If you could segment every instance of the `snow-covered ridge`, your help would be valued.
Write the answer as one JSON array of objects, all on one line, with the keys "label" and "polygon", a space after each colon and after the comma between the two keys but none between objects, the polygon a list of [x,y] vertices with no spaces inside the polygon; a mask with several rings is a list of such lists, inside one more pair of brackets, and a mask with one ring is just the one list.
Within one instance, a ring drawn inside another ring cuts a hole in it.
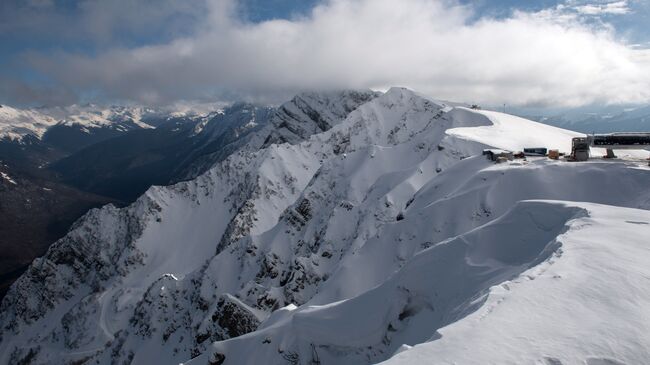
[{"label": "snow-covered ridge", "polygon": [[[194,180],[167,187],[154,187],[129,208],[106,207],[88,214],[14,285],[0,307],[0,362],[16,362],[27,357],[35,363],[88,362],[178,363],[197,356],[196,363],[301,363],[344,364],[373,363],[388,359],[404,344],[415,345],[435,337],[436,330],[479,312],[491,287],[516,278],[558,256],[563,231],[580,236],[579,228],[591,218],[589,204],[524,202],[529,199],[574,200],[644,209],[650,209],[649,169],[633,161],[572,163],[539,159],[495,165],[478,155],[492,142],[483,138],[497,128],[508,143],[562,145],[572,133],[509,117],[495,122],[493,115],[430,100],[406,89],[394,88],[381,95],[314,96],[300,112],[292,112],[291,122],[280,133],[263,129],[242,148]],[[647,210],[634,210],[632,222],[646,222]],[[270,143],[270,135],[290,137],[281,144]],[[526,136],[514,132],[520,123],[526,123]],[[468,284],[450,286],[445,277]],[[322,130],[318,123],[334,115]],[[515,142],[533,135],[538,139]]]},{"label": "snow-covered ridge", "polygon": [[[457,128],[446,131],[451,135],[483,143],[490,146],[513,151],[520,151],[527,147],[543,146],[549,149],[557,149],[564,152],[571,152],[571,138],[585,136],[584,134],[528,120],[523,118],[494,111],[472,110],[460,107],[456,112],[461,113],[468,112],[475,115],[479,114],[484,116],[490,120],[490,125],[477,128]],[[650,154],[644,150],[622,151],[617,152],[622,157],[647,158]],[[605,155],[605,150],[600,148],[592,148],[592,155]]]},{"label": "snow-covered ridge", "polygon": [[49,111],[51,114],[56,115],[60,118],[59,124],[69,126],[80,126],[85,129],[98,128],[109,126],[115,123],[127,122],[131,122],[140,128],[154,128],[142,121],[142,117],[148,113],[152,113],[155,111],[144,108],[111,107],[109,108],[101,108],[93,105],[83,106],[73,105],[64,109],[53,109]]},{"label": "snow-covered ridge", "polygon": [[274,116],[269,127],[268,137],[264,142],[264,146],[288,142],[294,144],[303,140],[314,134],[326,131],[342,121],[351,112],[361,105],[377,97],[379,93],[365,90],[351,91],[320,93],[309,92],[301,93],[288,102],[282,105]]},{"label": "snow-covered ridge", "polygon": [[[641,318],[649,318],[648,304],[650,297],[647,287],[650,272],[647,263],[649,249],[647,239],[650,235],[650,216],[649,211],[581,203],[531,202],[532,204],[549,206],[534,211],[565,214],[577,208],[583,211],[565,224],[564,233],[558,236],[554,244],[558,246],[547,260],[485,291],[480,308],[463,319],[440,329],[432,340],[401,353],[385,363],[386,365],[444,363],[482,364],[489,363],[512,364],[532,363],[547,364],[644,364],[650,356],[650,339],[647,334],[650,324]],[[543,218],[536,223],[546,223]],[[480,244],[487,246],[490,241]]]},{"label": "snow-covered ridge", "polygon": [[494,111],[474,110],[463,108],[458,108],[457,113],[469,113],[474,115],[478,114],[484,116],[490,120],[490,125],[476,128],[457,128],[446,131],[449,134],[458,137],[472,140],[495,147],[513,151],[521,151],[524,147],[539,146],[547,147],[549,149],[558,149],[565,152],[571,150],[571,138],[585,135],[583,134],[535,122],[522,118]]},{"label": "snow-covered ridge", "polygon": [[[215,344],[213,353],[222,353],[233,363],[263,363],[280,363],[287,353],[295,354],[302,364],[317,360],[324,363],[347,364],[372,363],[393,353],[403,344],[421,343],[434,336],[437,329],[470,313],[483,304],[485,292],[493,285],[519,277],[528,267],[547,260],[559,246],[554,238],[566,228],[568,221],[587,214],[582,210],[531,202],[519,204],[504,216],[476,229],[423,250],[410,259],[404,266],[380,285],[348,299],[325,305],[307,305],[291,310],[259,330],[255,334]],[[251,343],[265,339],[280,346],[282,353],[277,352],[274,346],[262,346],[251,356],[249,349]],[[201,363],[215,355],[207,353],[192,363]]]},{"label": "snow-covered ridge", "polygon": [[0,106],[0,139],[20,140],[27,135],[31,135],[40,139],[48,128],[58,123],[55,118],[46,115],[34,110],[25,110],[17,109],[4,105]]},{"label": "snow-covered ridge", "polygon": [[126,123],[131,123],[137,128],[153,128],[142,120],[142,115],[153,111],[142,108],[133,108],[119,107],[103,108],[91,105],[83,106],[74,105],[64,108],[18,109],[3,105],[0,109],[0,139],[4,138],[19,141],[26,136],[31,136],[41,139],[48,129],[57,125],[70,127],[75,126],[87,133],[94,128],[114,127],[125,132],[129,126],[119,124]]},{"label": "snow-covered ridge", "polygon": [[[517,364],[532,363],[643,363],[648,355],[647,323],[639,324],[637,319],[647,317],[647,302],[650,297],[644,289],[648,270],[644,263],[648,248],[644,239],[650,232],[649,211],[590,204],[549,201],[526,201],[517,204],[503,216],[469,232],[422,250],[382,284],[350,299],[325,305],[307,305],[282,311],[251,335],[216,343],[211,351],[188,363],[199,364],[225,356],[229,363],[280,363],[288,358],[297,359],[299,363],[351,364],[374,363],[377,359],[401,352],[385,364],[490,363]],[[251,354],[250,348],[257,343],[266,343]],[[607,319],[613,316],[617,319],[613,327]],[[422,344],[412,349],[401,344]],[[635,346],[618,346],[618,342]],[[613,246],[613,239],[621,244]]]},{"label": "snow-covered ridge", "polygon": [[0,139],[4,138],[19,141],[26,136],[31,136],[41,139],[48,129],[54,126],[76,127],[82,131],[88,133],[94,129],[103,128],[113,128],[122,132],[135,128],[152,128],[156,126],[148,124],[148,120],[152,118],[205,118],[220,110],[215,106],[209,111],[202,113],[191,111],[184,107],[178,110],[141,107],[112,106],[106,107],[90,104],[84,105],[73,105],[62,107],[19,109],[4,105],[0,109]]}]

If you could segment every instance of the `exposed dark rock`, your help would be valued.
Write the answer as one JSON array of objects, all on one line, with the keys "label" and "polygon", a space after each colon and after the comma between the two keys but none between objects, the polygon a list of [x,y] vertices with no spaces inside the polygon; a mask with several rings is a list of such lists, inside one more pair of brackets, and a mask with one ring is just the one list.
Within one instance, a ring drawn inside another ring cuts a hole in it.
[{"label": "exposed dark rock", "polygon": [[222,365],[225,361],[226,358],[225,355],[217,352],[214,352],[211,356],[209,360],[209,365]]}]

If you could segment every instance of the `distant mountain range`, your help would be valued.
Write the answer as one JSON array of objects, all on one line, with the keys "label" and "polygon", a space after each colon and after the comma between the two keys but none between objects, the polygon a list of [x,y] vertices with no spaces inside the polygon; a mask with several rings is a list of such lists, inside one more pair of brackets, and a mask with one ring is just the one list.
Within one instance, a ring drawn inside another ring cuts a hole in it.
[{"label": "distant mountain range", "polygon": [[644,107],[628,108],[613,107],[605,108],[605,110],[596,112],[589,112],[582,109],[565,112],[549,116],[530,115],[525,113],[519,113],[530,119],[551,125],[584,133],[601,133],[624,132],[650,132],[650,106],[644,106]]}]

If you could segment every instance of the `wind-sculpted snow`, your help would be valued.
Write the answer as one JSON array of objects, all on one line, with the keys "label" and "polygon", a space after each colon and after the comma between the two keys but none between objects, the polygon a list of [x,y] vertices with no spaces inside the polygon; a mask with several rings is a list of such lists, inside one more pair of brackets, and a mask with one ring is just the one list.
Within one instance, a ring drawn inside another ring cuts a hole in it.
[{"label": "wind-sculpted snow", "polygon": [[[525,202],[518,205],[501,218],[460,236],[442,242],[417,254],[401,269],[379,286],[369,290],[358,296],[325,305],[307,305],[285,313],[251,335],[215,344],[212,350],[190,364],[204,363],[216,353],[222,354],[231,363],[281,363],[289,356],[296,359],[296,363],[307,364],[317,361],[328,364],[349,364],[372,363],[388,357],[403,344],[414,344],[423,342],[435,335],[437,329],[464,317],[482,305],[491,286],[519,277],[526,270],[548,259],[561,247],[555,238],[569,227],[570,221],[587,215],[583,209],[539,202]],[[256,347],[257,351],[251,354],[250,347],[264,342]]]},{"label": "wind-sculpted snow", "polygon": [[431,341],[402,352],[384,364],[386,365],[455,363],[470,364],[498,363],[503,364],[645,364],[650,356],[650,324],[646,319],[650,314],[648,303],[650,296],[647,288],[650,271],[648,264],[650,228],[650,215],[649,211],[582,203],[565,203],[568,209],[574,206],[583,209],[586,214],[569,222],[567,230],[556,239],[560,246],[548,260],[527,270],[517,277],[494,286],[487,292],[482,307],[465,318],[440,329]]},{"label": "wind-sculpted snow", "polygon": [[[650,208],[649,170],[633,161],[572,163],[537,159],[495,165],[479,155],[488,142],[483,131],[492,127],[511,133],[501,140],[517,140],[517,119],[501,118],[498,123],[488,114],[429,100],[408,90],[395,87],[384,94],[352,92],[336,94],[303,94],[282,107],[271,122],[248,140],[248,144],[193,181],[151,189],[131,207],[120,209],[105,207],[86,216],[18,281],[2,303],[0,362],[11,363],[26,360],[36,363],[177,363],[198,356],[197,363],[294,363],[350,364],[378,362],[389,358],[403,343],[412,345],[429,340],[439,329],[482,309],[491,286],[520,277],[524,272],[558,254],[558,235],[585,213],[585,209],[558,204],[517,202],[529,199],[575,200],[646,209]],[[559,129],[541,129],[526,123],[528,135],[539,136],[534,142],[561,145],[573,134]]]}]

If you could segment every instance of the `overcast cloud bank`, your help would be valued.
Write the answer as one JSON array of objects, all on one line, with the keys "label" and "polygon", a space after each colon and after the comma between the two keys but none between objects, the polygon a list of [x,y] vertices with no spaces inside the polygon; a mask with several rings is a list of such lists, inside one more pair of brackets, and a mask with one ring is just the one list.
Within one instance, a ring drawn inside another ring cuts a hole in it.
[{"label": "overcast cloud bank", "polygon": [[[437,98],[491,104],[557,106],[575,106],[597,103],[646,103],[650,101],[650,51],[627,45],[607,26],[595,27],[582,21],[579,12],[626,12],[625,1],[571,12],[559,7],[534,13],[516,12],[506,19],[476,18],[471,8],[454,2],[431,0],[331,0],[318,6],[307,16],[290,20],[274,20],[257,23],[241,21],[234,2],[213,0],[206,4],[206,13],[190,35],[185,34],[162,44],[132,48],[113,47],[92,56],[65,52],[51,54],[33,53],[25,56],[26,63],[49,79],[49,89],[42,97],[49,97],[51,102],[74,102],[82,95],[155,104],[191,99],[222,98],[241,98],[269,101],[306,89],[361,88],[383,89],[393,85],[406,86]],[[38,90],[16,82],[6,83],[1,93],[9,96],[20,88],[38,98]],[[51,98],[54,90],[61,99]]]}]

